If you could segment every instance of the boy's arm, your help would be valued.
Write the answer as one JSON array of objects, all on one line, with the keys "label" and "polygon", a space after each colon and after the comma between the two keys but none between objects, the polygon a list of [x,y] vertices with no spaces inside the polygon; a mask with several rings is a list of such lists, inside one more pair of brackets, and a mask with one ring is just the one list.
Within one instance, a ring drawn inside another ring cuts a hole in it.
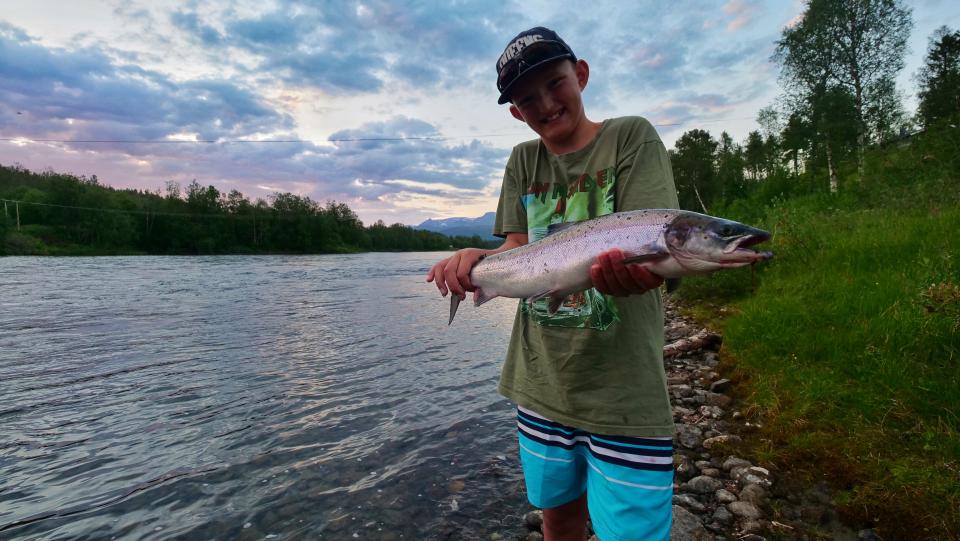
[{"label": "boy's arm", "polygon": [[442,296],[446,296],[450,290],[463,300],[466,292],[472,292],[475,288],[470,281],[470,272],[475,264],[483,257],[505,251],[525,244],[529,241],[527,233],[507,233],[505,242],[496,249],[486,250],[474,248],[461,249],[451,256],[435,264],[428,273],[426,278],[427,282],[434,281]]}]

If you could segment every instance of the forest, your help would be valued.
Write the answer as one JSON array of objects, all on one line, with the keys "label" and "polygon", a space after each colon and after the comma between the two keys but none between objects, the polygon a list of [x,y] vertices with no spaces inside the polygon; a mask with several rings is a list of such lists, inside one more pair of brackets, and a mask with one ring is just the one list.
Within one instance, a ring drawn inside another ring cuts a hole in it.
[{"label": "forest", "polygon": [[4,200],[4,213],[0,218],[0,255],[30,254],[35,255],[287,253],[336,253],[366,251],[413,251],[446,250],[490,244],[478,236],[450,238],[442,234],[419,230],[400,224],[387,225],[381,221],[366,227],[346,204],[329,200],[324,206],[307,197],[289,193],[275,193],[266,200],[251,201],[236,189],[224,194],[212,186],[202,186],[194,180],[183,189],[177,182],[167,182],[164,191],[151,192],[102,186],[95,175],[89,178],[50,171],[35,173],[18,166],[0,166],[0,199]]}]

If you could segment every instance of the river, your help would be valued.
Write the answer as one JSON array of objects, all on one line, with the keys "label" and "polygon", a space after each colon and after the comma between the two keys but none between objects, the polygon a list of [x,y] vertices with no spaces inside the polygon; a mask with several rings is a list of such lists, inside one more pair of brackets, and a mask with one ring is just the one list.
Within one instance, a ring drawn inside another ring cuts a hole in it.
[{"label": "river", "polygon": [[520,533],[525,500],[516,450],[514,408],[495,391],[517,301],[500,298],[479,308],[463,306],[454,325],[447,327],[448,303],[423,276],[442,253],[371,253],[354,255],[289,256],[0,258],[0,539],[489,539],[491,532]]}]

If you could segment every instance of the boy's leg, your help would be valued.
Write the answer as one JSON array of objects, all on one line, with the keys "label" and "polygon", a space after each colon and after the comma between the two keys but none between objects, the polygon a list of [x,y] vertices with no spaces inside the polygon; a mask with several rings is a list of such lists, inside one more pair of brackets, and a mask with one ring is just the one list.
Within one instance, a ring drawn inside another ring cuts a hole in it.
[{"label": "boy's leg", "polygon": [[672,519],[672,492],[673,476],[672,439],[590,435],[588,461],[588,507],[594,531],[601,541],[669,541]]},{"label": "boy's leg", "polygon": [[587,512],[585,493],[587,480],[585,446],[588,437],[587,433],[549,420],[524,408],[518,408],[518,434],[520,455],[528,499],[531,504],[544,510],[544,531],[545,541],[584,541]]},{"label": "boy's leg", "polygon": [[584,541],[586,537],[586,526],[588,518],[587,503],[587,497],[585,493],[574,501],[556,508],[543,510],[543,528],[544,541]]}]

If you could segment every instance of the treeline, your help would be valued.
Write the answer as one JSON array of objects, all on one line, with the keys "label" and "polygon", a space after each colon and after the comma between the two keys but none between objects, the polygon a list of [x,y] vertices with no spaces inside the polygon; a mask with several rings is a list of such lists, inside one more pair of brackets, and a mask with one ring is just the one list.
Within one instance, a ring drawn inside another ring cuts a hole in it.
[{"label": "treeline", "polygon": [[[762,109],[757,117],[761,129],[751,132],[743,143],[736,142],[724,131],[717,140],[706,130],[694,129],[681,135],[670,154],[682,208],[706,212],[762,192],[766,199],[818,192],[833,193],[846,189],[870,189],[866,149],[895,144],[909,144],[920,132],[940,133],[943,139],[955,141],[960,121],[960,32],[941,26],[930,38],[925,63],[917,74],[919,107],[914,115],[907,114],[893,80],[904,64],[905,45],[911,25],[909,11],[893,0],[868,3],[811,0],[798,24],[784,30],[773,58],[781,67],[781,82],[785,91],[778,103]],[[947,159],[956,167],[956,157]]]},{"label": "treeline", "polygon": [[0,254],[124,254],[335,253],[365,251],[424,251],[490,245],[479,237],[451,237],[398,224],[387,225],[381,221],[366,227],[346,204],[330,201],[323,205],[307,197],[289,193],[276,193],[268,198],[252,201],[235,189],[226,194],[211,186],[205,187],[194,181],[184,188],[174,182],[168,182],[164,190],[155,192],[116,188],[100,185],[96,176],[86,177],[47,171],[36,173],[21,167],[0,165],[0,199],[6,200],[0,220]]}]

